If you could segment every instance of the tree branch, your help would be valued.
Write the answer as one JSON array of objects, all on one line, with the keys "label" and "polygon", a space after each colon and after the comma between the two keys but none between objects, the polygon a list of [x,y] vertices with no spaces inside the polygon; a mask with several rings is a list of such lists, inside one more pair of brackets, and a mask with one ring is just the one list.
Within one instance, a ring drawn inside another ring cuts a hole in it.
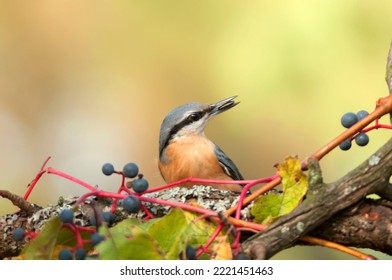
[{"label": "tree branch", "polygon": [[362,248],[368,248],[392,255],[392,219],[388,218],[392,216],[392,203],[389,201],[381,200],[373,201],[375,200],[365,199],[341,212],[310,233],[310,235],[351,247]]},{"label": "tree branch", "polygon": [[[243,245],[244,251],[254,258],[269,258],[278,252],[295,244],[299,238],[320,226],[340,211],[362,200],[377,189],[389,187],[389,179],[392,174],[392,138],[386,144],[359,166],[335,182],[328,184],[323,183],[317,160],[309,160],[309,190],[304,202],[290,213],[280,219],[265,230],[248,239]],[[263,251],[263,255],[258,254]]]},{"label": "tree branch", "polygon": [[37,206],[28,202],[21,197],[6,190],[0,190],[0,196],[9,200],[16,206],[22,210],[22,211],[28,213],[26,214],[30,215],[39,209],[40,207]]}]

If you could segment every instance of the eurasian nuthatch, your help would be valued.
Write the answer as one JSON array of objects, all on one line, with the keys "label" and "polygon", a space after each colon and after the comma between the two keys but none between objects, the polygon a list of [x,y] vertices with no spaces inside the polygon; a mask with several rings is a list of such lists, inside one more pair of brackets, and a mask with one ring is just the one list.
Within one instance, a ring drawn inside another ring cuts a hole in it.
[{"label": "eurasian nuthatch", "polygon": [[[232,100],[237,96],[233,96],[209,105],[195,102],[185,104],[178,107],[169,112],[164,119],[161,125],[159,143],[159,161],[158,165],[161,173],[165,181],[169,183],[190,177],[195,178],[222,180],[244,180],[238,169],[231,159],[215,144],[205,136],[204,129],[209,120],[214,116],[235,106],[239,103]],[[242,188],[239,184],[210,184],[215,188],[233,191],[240,192]],[[193,183],[186,183],[183,187],[191,187]]]}]

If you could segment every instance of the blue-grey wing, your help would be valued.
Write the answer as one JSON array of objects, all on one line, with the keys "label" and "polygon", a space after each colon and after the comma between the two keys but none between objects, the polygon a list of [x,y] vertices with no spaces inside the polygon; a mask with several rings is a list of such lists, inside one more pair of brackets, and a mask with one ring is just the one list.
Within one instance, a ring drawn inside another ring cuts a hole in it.
[{"label": "blue-grey wing", "polygon": [[233,162],[219,147],[215,145],[215,152],[219,162],[223,169],[225,173],[233,179],[236,180],[242,180],[244,179],[239,170]]}]

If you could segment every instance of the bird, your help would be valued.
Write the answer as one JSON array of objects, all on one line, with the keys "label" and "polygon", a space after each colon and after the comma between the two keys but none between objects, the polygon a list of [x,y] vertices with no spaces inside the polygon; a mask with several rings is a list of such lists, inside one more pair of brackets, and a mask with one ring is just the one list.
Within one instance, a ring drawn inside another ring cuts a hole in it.
[{"label": "bird", "polygon": [[[243,177],[234,162],[223,152],[221,148],[206,137],[204,130],[209,121],[215,116],[230,109],[239,104],[233,100],[238,96],[233,96],[211,104],[207,104],[196,102],[187,103],[177,107],[170,111],[164,118],[160,128],[159,143],[159,152],[158,167],[163,178],[168,184],[174,182],[187,178],[197,178],[221,180],[243,180]],[[241,192],[243,185],[230,183],[231,184],[207,184],[215,188],[235,192]],[[181,185],[183,187],[191,187],[195,184],[189,182]]]}]

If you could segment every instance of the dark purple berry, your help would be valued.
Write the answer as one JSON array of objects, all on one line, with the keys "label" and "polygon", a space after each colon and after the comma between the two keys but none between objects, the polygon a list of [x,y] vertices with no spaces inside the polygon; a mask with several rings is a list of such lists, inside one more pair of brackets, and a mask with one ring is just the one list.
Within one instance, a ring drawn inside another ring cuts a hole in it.
[{"label": "dark purple berry", "polygon": [[349,150],[351,148],[352,144],[350,140],[348,139],[345,140],[339,144],[340,149],[344,151]]},{"label": "dark purple berry", "polygon": [[196,251],[194,247],[187,245],[185,252],[186,257],[188,260],[192,260],[196,259]]},{"label": "dark purple berry", "polygon": [[137,213],[140,209],[141,205],[139,200],[134,196],[128,196],[124,198],[122,202],[122,207],[123,205],[124,210],[130,213]]},{"label": "dark purple berry", "polygon": [[13,239],[17,241],[22,241],[24,238],[24,233],[25,233],[24,229],[19,227],[20,228],[16,228],[12,233]]},{"label": "dark purple berry", "polygon": [[353,125],[358,122],[358,116],[355,114],[351,112],[348,112],[343,115],[341,119],[341,123],[345,128],[349,128]]},{"label": "dark purple berry", "polygon": [[138,166],[134,163],[127,163],[123,168],[124,177],[125,176],[129,178],[133,178],[137,176],[139,172]]},{"label": "dark purple berry", "polygon": [[360,120],[364,118],[368,115],[370,114],[365,110],[361,110],[359,111],[358,111],[356,115],[357,115],[359,121]]},{"label": "dark purple berry", "polygon": [[60,213],[59,218],[60,216],[60,220],[64,223],[73,223],[74,215],[74,214],[73,210],[69,209],[63,209]]},{"label": "dark purple berry", "polygon": [[75,259],[78,260],[83,260],[85,259],[87,255],[86,251],[82,248],[78,248],[75,252]]},{"label": "dark purple berry", "polygon": [[140,193],[141,193],[147,190],[149,185],[148,181],[147,180],[143,178],[141,178],[134,180],[132,183],[132,188],[135,192]]},{"label": "dark purple berry", "polygon": [[102,216],[104,220],[109,226],[113,223],[115,219],[115,215],[113,213],[109,212],[102,212]]},{"label": "dark purple berry", "polygon": [[95,246],[102,242],[105,239],[104,236],[103,236],[96,232],[92,234],[90,239],[91,241],[92,246]]},{"label": "dark purple berry", "polygon": [[112,175],[115,171],[114,166],[110,163],[105,163],[102,167],[102,171],[104,175],[108,176]]},{"label": "dark purple berry", "polygon": [[367,134],[362,132],[361,132],[355,137],[355,141],[358,146],[366,146],[369,142],[369,138]]},{"label": "dark purple berry", "polygon": [[61,260],[72,260],[73,258],[72,252],[70,250],[66,249],[62,249],[59,253],[58,255],[58,259]]}]

